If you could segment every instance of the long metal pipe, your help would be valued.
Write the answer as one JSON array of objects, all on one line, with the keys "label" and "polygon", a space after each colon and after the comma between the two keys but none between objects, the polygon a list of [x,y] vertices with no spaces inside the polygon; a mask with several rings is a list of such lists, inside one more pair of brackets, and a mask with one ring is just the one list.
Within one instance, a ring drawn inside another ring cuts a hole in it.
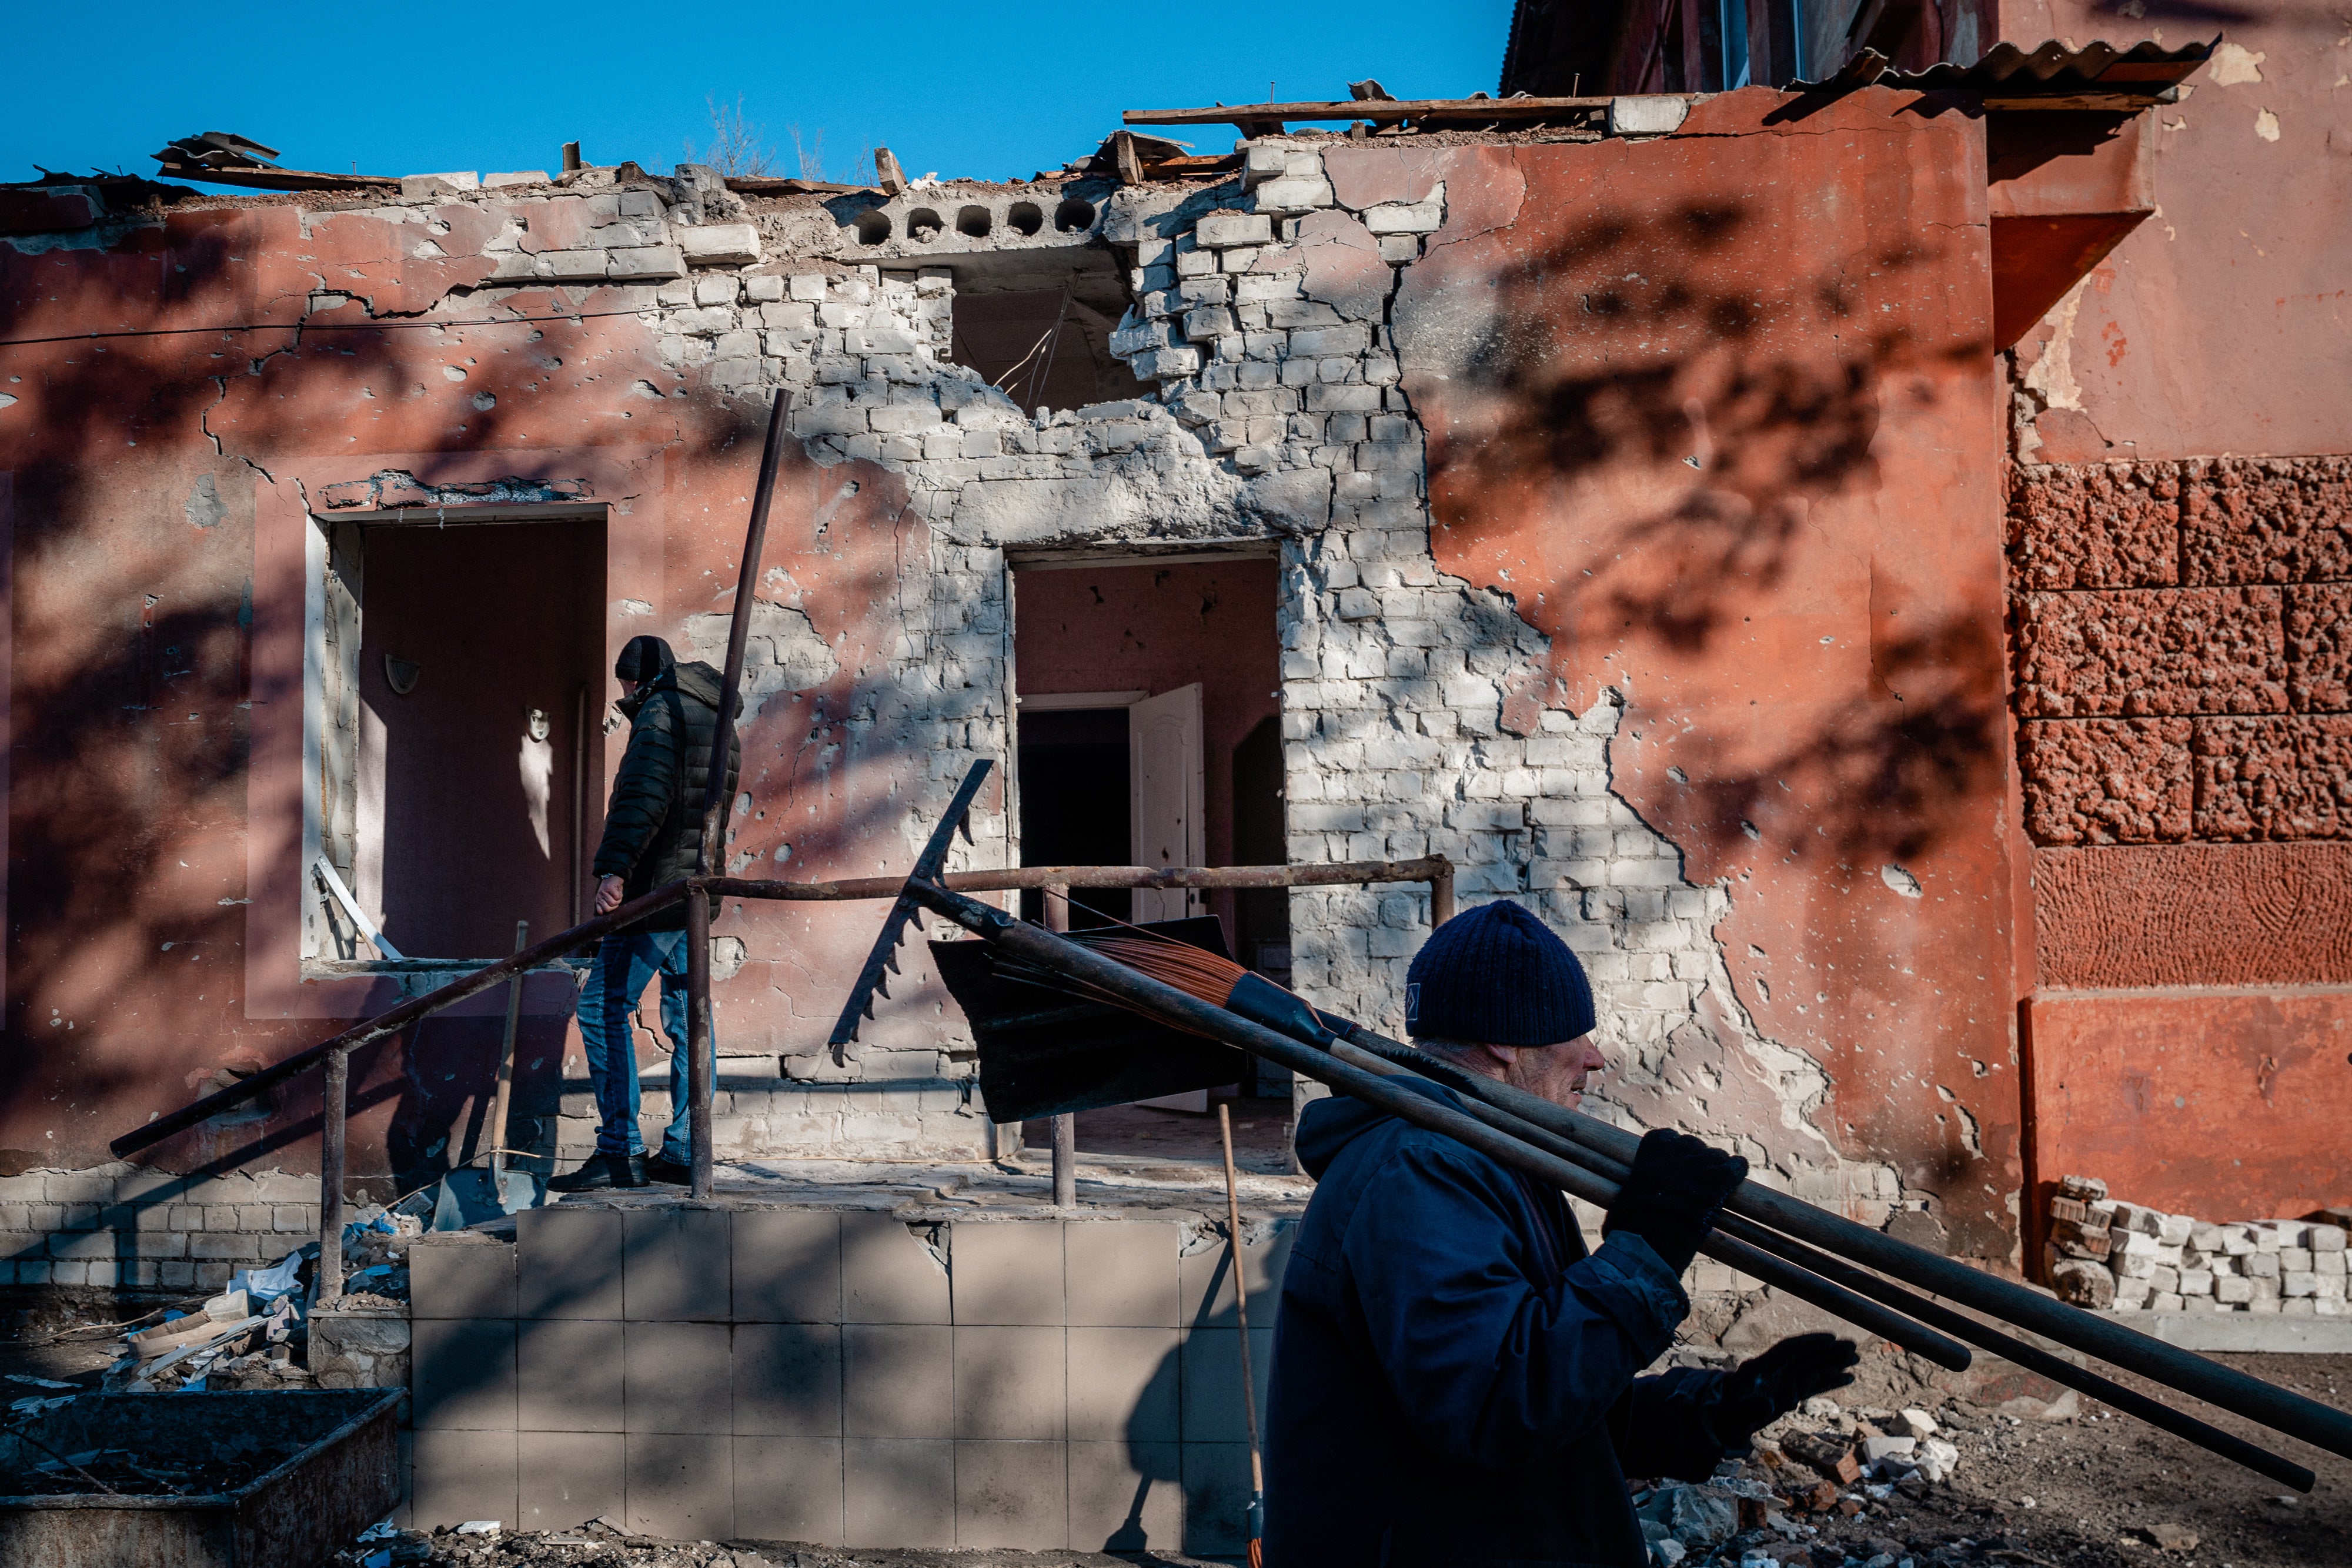
[{"label": "long metal pipe", "polygon": [[[1444,856],[1432,856],[1402,861],[1349,862],[1307,865],[1198,868],[1158,868],[1137,866],[1043,866],[949,873],[936,884],[961,893],[1041,889],[1056,885],[1071,888],[1194,889],[1267,888],[1356,884],[1381,882],[1428,882],[1444,886],[1444,915],[1451,918],[1453,866]],[[825,882],[797,882],[719,877],[708,884],[719,896],[794,901],[838,901],[896,897],[904,886],[904,877],[874,877]]]},{"label": "long metal pipe", "polygon": [[[1977,1346],[2265,1476],[2308,1493],[2316,1480],[2310,1469],[1842,1260],[1733,1213],[1718,1218],[1718,1230],[1943,1333]],[[1475,1075],[1447,1071],[1442,1064],[1428,1063],[1438,1070],[1426,1075],[1468,1098],[1471,1113],[1621,1185],[1630,1168],[1621,1162],[1515,1117],[1493,1103],[1490,1092],[1504,1085]],[[1408,1065],[1340,1040],[1332,1048],[1340,1058],[1385,1075],[1422,1073],[1422,1064]]]},{"label": "long metal pipe", "polygon": [[[1728,1204],[1729,1211],[2130,1371],[2343,1457],[2352,1458],[2352,1416],[1979,1270],[1749,1181],[1743,1184]],[[1497,1082],[1493,1103],[1522,1118],[1629,1165],[1639,1135]],[[1341,1036],[1375,1049],[1403,1051],[1402,1043],[1324,1013]]]},{"label": "long metal pipe", "polygon": [[327,1058],[322,1080],[321,1172],[319,1230],[320,1253],[314,1282],[314,1300],[322,1303],[338,1300],[342,1292],[342,1253],[343,1207],[347,1171],[348,1051],[337,1051]]},{"label": "long metal pipe", "polygon": [[[997,910],[933,884],[909,880],[907,892],[928,908],[1039,967],[1060,973],[1178,1028],[1251,1051],[1422,1126],[1448,1135],[1562,1191],[1604,1206],[1615,1199],[1616,1188],[1583,1168],[1495,1129],[1448,1103],[1438,1102],[1139,973]],[[1958,1368],[1968,1365],[1968,1352],[1941,1336],[1748,1245],[1718,1234],[1707,1238],[1699,1250],[1824,1310]]]},{"label": "long metal pipe", "polygon": [[[1076,1205],[1076,1137],[1075,1113],[1062,1113],[1050,1119],[1052,1199],[1056,1208],[1069,1208]],[[1066,934],[1069,928],[1069,885],[1057,883],[1045,884],[1042,900],[1045,928],[1056,934]]]}]

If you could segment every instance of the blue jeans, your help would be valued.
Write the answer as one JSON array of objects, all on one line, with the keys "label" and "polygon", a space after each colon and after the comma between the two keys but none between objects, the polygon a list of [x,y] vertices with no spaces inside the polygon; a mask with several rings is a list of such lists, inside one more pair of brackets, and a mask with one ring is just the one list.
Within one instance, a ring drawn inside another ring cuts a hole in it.
[{"label": "blue jeans", "polygon": [[672,1049],[669,1090],[672,1113],[661,1143],[662,1156],[683,1166],[691,1158],[687,1069],[688,1057],[687,932],[677,931],[631,933],[603,938],[578,1001],[577,1016],[600,1116],[597,1146],[599,1154],[636,1155],[645,1152],[638,1132],[639,1077],[628,1019],[649,980],[660,977],[660,1020]]}]

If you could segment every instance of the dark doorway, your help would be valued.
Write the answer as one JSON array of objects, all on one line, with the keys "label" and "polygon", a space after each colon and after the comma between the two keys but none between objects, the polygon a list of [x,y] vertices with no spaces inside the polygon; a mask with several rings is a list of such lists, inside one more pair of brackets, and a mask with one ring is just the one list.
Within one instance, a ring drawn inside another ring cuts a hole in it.
[{"label": "dark doorway", "polygon": [[602,777],[601,716],[614,690],[604,668],[604,525],[600,518],[540,523],[368,525],[361,611],[360,857],[362,881],[378,883],[384,934],[412,957],[488,958],[511,952],[519,918],[542,936],[570,925],[602,813],[600,792],[579,785]]},{"label": "dark doorway", "polygon": [[[1040,711],[1022,716],[1017,756],[1021,789],[1020,806],[1023,866],[1127,864],[1130,846],[1129,715],[1123,707]],[[1129,889],[1087,889],[1073,893],[1070,926],[1080,929],[1132,918],[1133,894]],[[1022,894],[1022,916],[1034,922],[1043,919],[1043,892],[1029,889]]]}]

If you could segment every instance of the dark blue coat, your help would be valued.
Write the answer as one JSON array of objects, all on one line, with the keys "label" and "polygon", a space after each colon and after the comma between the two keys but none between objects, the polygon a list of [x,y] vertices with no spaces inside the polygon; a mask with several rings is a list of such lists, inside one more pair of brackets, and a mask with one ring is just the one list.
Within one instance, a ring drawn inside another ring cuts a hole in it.
[{"label": "dark blue coat", "polygon": [[[1721,1456],[1703,1416],[1720,1375],[1696,1370],[1636,1376],[1668,1346],[1689,1304],[1675,1278],[1641,1239],[1622,1232],[1588,1255],[1564,1200],[1475,1150],[1346,1098],[1313,1103],[1298,1122],[1297,1153],[1318,1186],[1292,1246],[1276,1316],[1265,1445],[1267,1568],[1463,1564],[1639,1568],[1648,1555],[1624,1488],[1624,1474],[1705,1479]],[[1444,1101],[1450,1092],[1417,1082],[1408,1086]]]}]

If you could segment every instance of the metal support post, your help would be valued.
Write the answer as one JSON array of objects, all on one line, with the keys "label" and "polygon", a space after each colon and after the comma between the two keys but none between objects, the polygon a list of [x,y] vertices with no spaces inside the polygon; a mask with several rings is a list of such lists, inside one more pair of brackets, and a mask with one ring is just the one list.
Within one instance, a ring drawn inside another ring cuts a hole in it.
[{"label": "metal support post", "polygon": [[343,1292],[342,1240],[346,1167],[346,1120],[349,1063],[348,1051],[339,1050],[329,1053],[322,1068],[321,1161],[319,1251],[313,1301],[322,1304],[337,1301]]},{"label": "metal support post", "polygon": [[713,1193],[712,1109],[715,1060],[713,1021],[710,995],[709,900],[697,889],[686,901],[688,955],[688,1086],[691,1150],[689,1194],[693,1198],[708,1199]]},{"label": "metal support post", "polygon": [[[1076,1205],[1076,1142],[1075,1113],[1064,1113],[1051,1118],[1052,1184],[1054,1206],[1066,1208]],[[1065,935],[1069,929],[1069,886],[1062,883],[1045,886],[1043,900],[1045,929]]]}]

